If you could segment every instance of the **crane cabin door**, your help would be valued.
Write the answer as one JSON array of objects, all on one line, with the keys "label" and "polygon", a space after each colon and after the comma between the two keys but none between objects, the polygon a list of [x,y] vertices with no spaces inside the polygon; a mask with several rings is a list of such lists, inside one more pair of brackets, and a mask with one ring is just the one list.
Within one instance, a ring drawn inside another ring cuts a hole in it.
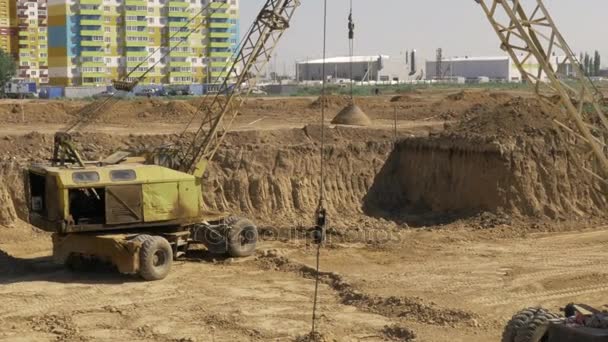
[{"label": "crane cabin door", "polygon": [[105,188],[106,224],[111,225],[138,223],[143,221],[142,204],[142,189],[141,185],[138,184],[134,185],[109,186]]}]

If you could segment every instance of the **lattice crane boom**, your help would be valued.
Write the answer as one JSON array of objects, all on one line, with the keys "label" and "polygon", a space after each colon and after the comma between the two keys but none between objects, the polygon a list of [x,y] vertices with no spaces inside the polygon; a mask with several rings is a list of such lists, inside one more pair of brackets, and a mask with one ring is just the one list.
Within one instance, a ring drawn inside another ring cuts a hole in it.
[{"label": "lattice crane boom", "polygon": [[174,168],[200,176],[206,164],[214,155],[221,144],[226,132],[238,114],[240,108],[253,88],[256,76],[261,74],[273,55],[273,51],[284,32],[289,28],[290,22],[295,11],[300,6],[300,0],[267,0],[264,6],[246,35],[230,69],[224,78],[219,91],[210,101],[205,101],[201,107],[203,120],[191,141],[180,141],[173,156],[163,155],[161,164],[170,164]]},{"label": "lattice crane boom", "polygon": [[[595,166],[595,170],[582,166],[587,171],[605,183],[608,178],[608,162],[605,140],[608,135],[608,121],[601,105],[603,96],[585,74],[579,62],[559,30],[542,0],[474,0],[481,6],[489,21],[502,43],[501,48],[507,52],[519,70],[524,80],[533,85],[537,94],[542,99],[558,96],[569,117],[568,122],[555,121],[558,125],[574,137],[580,147],[591,152],[595,158],[590,164]],[[531,61],[539,64],[538,72],[532,71],[525,65]],[[559,76],[560,68],[568,74],[565,78]],[[558,69],[556,71],[552,62],[554,58]],[[584,104],[591,104],[590,108],[585,108]]]}]

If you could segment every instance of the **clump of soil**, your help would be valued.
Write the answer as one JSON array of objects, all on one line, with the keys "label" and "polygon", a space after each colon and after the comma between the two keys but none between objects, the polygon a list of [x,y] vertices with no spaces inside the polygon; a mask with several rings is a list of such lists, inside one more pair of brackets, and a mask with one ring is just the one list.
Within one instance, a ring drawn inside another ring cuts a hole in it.
[{"label": "clump of soil", "polygon": [[399,341],[410,341],[415,340],[416,336],[414,332],[407,328],[396,325],[387,326],[384,327],[383,332],[386,337],[392,340]]},{"label": "clump of soil", "polygon": [[10,195],[4,184],[0,182],[0,226],[12,227],[17,219],[17,215]]},{"label": "clump of soil", "polygon": [[420,100],[409,95],[396,95],[391,98],[390,102],[416,102]]},{"label": "clump of soil", "polygon": [[50,314],[48,315],[33,317],[31,320],[31,326],[34,331],[40,331],[50,333],[56,336],[57,340],[81,340],[78,335],[78,328],[74,324],[69,316],[57,315]]},{"label": "clump of soil", "polygon": [[350,98],[346,96],[336,95],[323,95],[325,96],[320,96],[314,101],[310,104],[310,108],[314,109],[318,109],[323,106],[326,108],[342,108],[350,104]]}]

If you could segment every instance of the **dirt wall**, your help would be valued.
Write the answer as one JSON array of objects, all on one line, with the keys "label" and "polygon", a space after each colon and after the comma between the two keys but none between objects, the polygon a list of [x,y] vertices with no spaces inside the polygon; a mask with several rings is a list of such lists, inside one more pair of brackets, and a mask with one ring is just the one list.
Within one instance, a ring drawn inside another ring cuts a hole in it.
[{"label": "dirt wall", "polygon": [[[302,129],[230,133],[206,172],[203,183],[205,204],[207,208],[227,211],[253,218],[258,224],[288,226],[312,224],[314,212],[318,204],[320,184],[320,126],[308,126]],[[393,146],[390,131],[338,128],[326,131],[327,140],[324,189],[326,196],[326,204],[334,224],[341,226],[352,223],[355,216],[360,217],[362,200],[385,161]],[[27,158],[39,159],[49,155],[48,146],[49,137],[42,135],[17,137],[8,144],[21,159],[17,162],[0,163],[0,186],[4,185],[10,197],[0,198],[0,208],[17,208],[17,216],[26,218],[22,180],[20,170],[28,164]],[[79,146],[88,159],[94,160],[123,147],[157,146],[168,140],[167,136],[143,136],[115,137],[101,134],[77,136]]]},{"label": "dirt wall", "polygon": [[376,178],[372,187],[365,199],[365,209],[367,213],[376,216],[403,217],[403,213],[420,213],[431,212],[467,216],[486,211],[517,216],[562,219],[590,215],[604,216],[607,203],[598,184],[580,166],[581,161],[552,143],[551,139],[530,145],[526,140],[515,140],[508,144],[443,136],[427,139],[408,139],[399,143]]}]

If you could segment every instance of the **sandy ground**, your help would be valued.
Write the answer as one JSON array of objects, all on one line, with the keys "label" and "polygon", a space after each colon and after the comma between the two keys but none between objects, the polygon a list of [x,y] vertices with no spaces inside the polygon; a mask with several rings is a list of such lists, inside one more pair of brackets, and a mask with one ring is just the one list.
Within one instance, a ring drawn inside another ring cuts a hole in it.
[{"label": "sandy ground", "polygon": [[[403,327],[415,332],[418,341],[493,341],[499,339],[503,323],[515,311],[525,306],[542,305],[555,309],[571,301],[604,304],[607,288],[608,270],[603,263],[608,234],[606,226],[590,230],[557,234],[536,234],[516,239],[488,239],[484,231],[409,231],[393,233],[392,242],[376,246],[357,243],[333,244],[321,252],[321,269],[325,272],[333,272],[357,292],[374,298],[373,304],[346,301],[342,288],[324,280],[320,286],[319,329],[325,337],[339,341],[380,341],[390,339],[386,327]],[[237,261],[201,259],[177,262],[168,278],[160,282],[147,283],[109,271],[90,273],[73,273],[53,265],[49,259],[49,240],[44,236],[32,236],[28,241],[0,243],[0,249],[13,255],[1,262],[20,264],[20,270],[0,276],[0,339],[8,341],[52,341],[56,340],[109,341],[125,340],[140,341],[291,341],[309,331],[314,281],[296,266],[303,265],[314,266],[314,249],[300,241],[278,242],[264,241],[257,256]],[[23,251],[22,244],[30,247]]]},{"label": "sandy ground", "polygon": [[[608,268],[604,265],[608,236],[608,226],[581,224],[546,230],[563,232],[541,233],[518,221],[485,229],[475,228],[466,221],[453,226],[411,229],[377,219],[372,230],[357,230],[362,234],[349,242],[333,240],[321,250],[321,273],[318,329],[327,341],[409,341],[414,333],[417,341],[498,341],[505,323],[513,313],[524,307],[541,305],[556,311],[568,302],[584,302],[600,307],[606,303]],[[177,262],[167,279],[150,283],[109,270],[75,274],[52,263],[50,237],[21,223],[14,228],[0,228],[0,341],[294,341],[310,331],[314,279],[315,249],[302,240],[261,241],[256,256],[238,260],[213,259],[200,252]],[[374,120],[374,128],[387,129],[392,127],[392,109],[398,108],[398,132],[430,133],[469,111],[476,101],[444,101],[445,93],[431,94],[410,94],[396,105],[387,97],[368,99],[361,104]],[[272,130],[300,127],[318,121],[318,111],[310,107],[311,98],[290,101],[283,99],[257,99],[237,120],[233,129],[243,131]],[[0,103],[0,138],[10,142],[14,135],[24,135],[32,131],[51,134],[72,118],[61,103],[52,104],[64,112],[60,115],[51,110],[39,117],[33,115],[42,105],[35,101]],[[85,131],[121,136],[176,133],[182,131],[184,119],[178,116],[165,117],[149,108],[144,114],[115,113],[87,127]],[[25,107],[24,112],[14,109],[16,105]],[[500,102],[501,95],[491,98]]]}]

